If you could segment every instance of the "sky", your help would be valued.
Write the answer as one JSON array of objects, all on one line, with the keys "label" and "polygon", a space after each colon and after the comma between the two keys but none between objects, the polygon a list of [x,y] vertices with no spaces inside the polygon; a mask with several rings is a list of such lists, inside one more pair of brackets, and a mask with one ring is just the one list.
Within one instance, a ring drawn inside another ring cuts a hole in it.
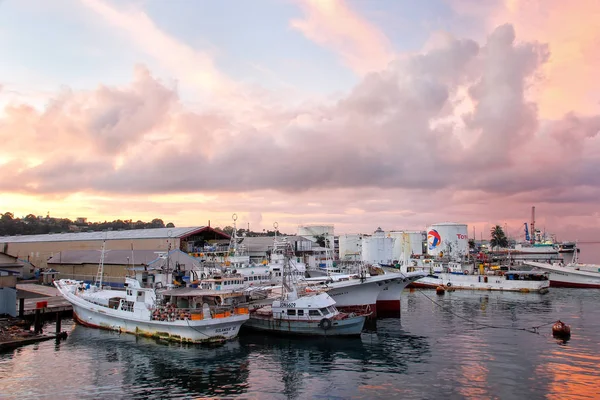
[{"label": "sky", "polygon": [[161,218],[178,226],[232,226],[232,214],[238,215],[237,225],[256,230],[271,229],[276,221],[283,232],[294,233],[300,224],[334,225],[336,234],[425,228],[431,224],[450,221],[469,224],[469,234],[486,239],[492,226],[503,225],[510,237],[524,238],[523,224],[531,220],[531,207],[536,206],[536,226],[562,240],[600,240],[600,82],[597,78],[600,57],[600,1],[584,0],[569,3],[559,0],[252,0],[193,1],[181,0],[0,0],[0,212],[12,212],[18,217],[33,214],[94,221]]}]

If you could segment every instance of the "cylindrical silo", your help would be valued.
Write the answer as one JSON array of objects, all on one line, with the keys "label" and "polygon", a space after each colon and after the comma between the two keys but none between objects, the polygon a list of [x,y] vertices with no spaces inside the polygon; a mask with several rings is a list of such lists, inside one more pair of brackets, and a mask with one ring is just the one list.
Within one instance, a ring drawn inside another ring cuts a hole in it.
[{"label": "cylindrical silo", "polygon": [[339,260],[357,261],[361,259],[362,246],[362,242],[363,234],[345,234],[339,236]]},{"label": "cylindrical silo", "polygon": [[391,265],[393,261],[393,252],[395,239],[384,234],[384,233],[379,227],[372,237],[362,237],[362,256],[361,260],[364,262],[374,264]]},{"label": "cylindrical silo", "polygon": [[468,254],[468,228],[466,224],[452,223],[438,223],[430,226],[427,230],[427,244],[428,254],[435,256],[439,256],[443,255],[458,258]]}]

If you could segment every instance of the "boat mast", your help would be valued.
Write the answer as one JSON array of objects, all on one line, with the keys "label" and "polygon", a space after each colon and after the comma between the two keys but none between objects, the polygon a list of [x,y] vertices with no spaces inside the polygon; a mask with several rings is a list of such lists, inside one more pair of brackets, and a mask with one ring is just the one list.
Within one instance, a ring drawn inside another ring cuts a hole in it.
[{"label": "boat mast", "polygon": [[535,227],[535,206],[532,206],[531,221],[531,226],[530,224],[531,232],[531,244],[534,244],[536,239],[535,238],[536,234]]},{"label": "boat mast", "polygon": [[[238,251],[237,250],[237,227],[236,222],[238,218],[237,214],[235,212],[232,216],[233,224],[233,229],[232,236],[230,240],[230,246],[229,244],[230,251],[230,255],[235,256],[237,256]],[[231,251],[233,251],[233,254],[231,254]]]},{"label": "boat mast", "polygon": [[102,288],[103,273],[104,267],[105,250],[106,240],[106,235],[102,245],[101,252],[100,260],[98,269],[95,281],[96,285],[98,288]]}]

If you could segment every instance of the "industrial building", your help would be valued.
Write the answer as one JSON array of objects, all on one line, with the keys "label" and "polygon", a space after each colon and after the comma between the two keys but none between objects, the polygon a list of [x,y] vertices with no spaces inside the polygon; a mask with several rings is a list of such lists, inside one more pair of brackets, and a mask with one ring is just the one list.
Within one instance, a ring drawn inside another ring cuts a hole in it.
[{"label": "industrial building", "polygon": [[55,234],[7,236],[0,238],[0,252],[25,260],[40,268],[46,268],[48,260],[64,251],[75,250],[101,250],[103,241],[106,241],[106,250],[140,250],[167,251],[176,249],[186,252],[204,251],[205,247],[221,243],[229,244],[230,236],[205,225],[201,227],[163,228],[94,232],[61,233]]},{"label": "industrial building", "polygon": [[[133,274],[133,268],[137,269],[146,267],[184,270],[201,269],[201,261],[177,249],[167,252],[163,251],[145,250],[108,250],[104,251],[102,284],[117,287],[123,287],[125,276]],[[102,252],[97,250],[66,250],[56,254],[47,261],[48,267],[58,272],[59,279],[65,278],[79,280],[87,282],[95,282],[101,259]]]}]

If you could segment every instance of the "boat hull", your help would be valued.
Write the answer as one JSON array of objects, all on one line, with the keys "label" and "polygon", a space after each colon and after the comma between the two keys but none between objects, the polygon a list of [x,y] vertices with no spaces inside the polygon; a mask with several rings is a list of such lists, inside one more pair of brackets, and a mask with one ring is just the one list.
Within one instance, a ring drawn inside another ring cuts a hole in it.
[{"label": "boat hull", "polygon": [[378,295],[376,305],[379,316],[395,316],[400,313],[401,305],[401,297],[403,290],[417,279],[423,277],[424,274],[417,274],[413,273],[403,274],[402,275],[394,273],[395,274],[387,274],[387,276],[395,276],[391,281],[385,281]]},{"label": "boat hull", "polygon": [[79,324],[89,327],[109,330],[172,341],[194,343],[219,342],[235,338],[238,334],[241,325],[248,320],[248,316],[240,315],[223,318],[223,322],[214,319],[195,321],[179,321],[173,322],[133,320],[101,313],[73,304],[73,317]]},{"label": "boat hull", "polygon": [[600,288],[600,273],[596,272],[585,271],[577,270],[573,267],[559,266],[543,263],[531,262],[527,262],[526,264],[533,267],[550,273],[549,277],[550,281],[550,287],[565,288]]},{"label": "boat hull", "polygon": [[63,297],[72,305],[74,318],[79,323],[85,326],[128,333],[172,341],[194,343],[217,342],[235,338],[238,334],[240,326],[249,319],[249,314],[235,314],[222,318],[207,318],[199,320],[181,320],[167,321],[151,320],[146,309],[147,318],[143,317],[143,312],[139,310],[128,311],[106,307],[90,302],[74,294],[71,287],[58,284],[56,286]]},{"label": "boat hull", "polygon": [[386,312],[399,312],[400,308],[400,297],[403,290],[409,283],[423,276],[423,274],[417,273],[410,273],[406,274],[396,273],[387,274],[367,277],[363,280],[356,279],[348,281],[335,282],[328,285],[327,293],[336,301],[336,307],[341,310],[347,312],[372,312],[372,317],[376,317],[379,312],[379,306]]},{"label": "boat hull", "polygon": [[377,283],[371,283],[356,281],[342,282],[342,284],[332,284],[332,287],[328,288],[327,293],[335,300],[337,309],[345,312],[370,311],[374,317],[377,311],[376,305],[378,294],[380,289]]},{"label": "boat hull", "polygon": [[464,275],[445,273],[441,273],[436,275],[431,275],[413,282],[412,286],[416,288],[429,288],[434,289],[441,286],[464,290],[492,290],[503,291],[526,292],[537,292],[544,293],[548,291],[549,281],[508,280],[501,276]]},{"label": "boat hull", "polygon": [[366,318],[366,316],[360,316],[339,320],[332,320],[330,329],[323,329],[320,325],[320,320],[316,319],[313,321],[305,321],[277,319],[272,317],[252,315],[243,328],[252,330],[279,334],[305,336],[359,336],[363,329]]}]

